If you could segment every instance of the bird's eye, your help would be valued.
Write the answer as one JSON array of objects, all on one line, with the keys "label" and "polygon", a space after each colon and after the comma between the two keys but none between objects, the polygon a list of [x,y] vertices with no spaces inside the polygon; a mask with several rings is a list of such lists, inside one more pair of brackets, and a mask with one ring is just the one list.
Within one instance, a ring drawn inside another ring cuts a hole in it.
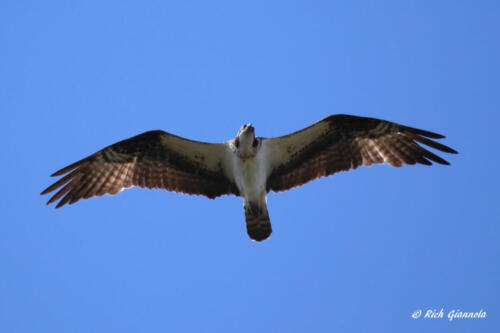
[{"label": "bird's eye", "polygon": [[236,139],[234,143],[234,145],[237,147],[235,148],[239,148],[240,142],[239,144],[239,139]]},{"label": "bird's eye", "polygon": [[254,138],[252,145],[254,147],[256,147],[258,144],[258,140]]}]

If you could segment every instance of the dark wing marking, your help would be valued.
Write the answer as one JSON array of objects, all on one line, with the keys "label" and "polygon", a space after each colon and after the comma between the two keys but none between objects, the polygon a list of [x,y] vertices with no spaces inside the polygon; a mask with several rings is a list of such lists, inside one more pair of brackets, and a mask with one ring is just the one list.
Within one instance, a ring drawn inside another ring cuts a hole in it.
[{"label": "dark wing marking", "polygon": [[399,167],[405,164],[419,164],[432,165],[431,161],[441,164],[450,165],[447,161],[420,146],[417,142],[447,153],[457,153],[455,150],[427,138],[439,139],[445,136],[438,134],[378,119],[345,115],[332,115],[300,131],[280,137],[264,140],[270,160],[270,173],[267,184],[267,190],[282,191],[298,186],[322,176],[328,176],[340,171],[345,171],[356,168],[361,165],[369,166],[375,163],[387,163],[392,166]]},{"label": "dark wing marking", "polygon": [[151,188],[163,188],[171,191],[203,195],[212,198],[225,194],[233,194],[238,195],[239,192],[233,182],[226,178],[223,168],[226,146],[222,144],[203,143],[184,139],[162,131],[158,130],[146,132],[111,145],[95,153],[52,174],[52,176],[59,176],[66,175],[44,190],[41,194],[45,194],[61,188],[48,202],[47,205],[59,199],[56,209],[67,203],[72,204],[79,200],[106,194],[116,194],[125,188],[136,186]]}]

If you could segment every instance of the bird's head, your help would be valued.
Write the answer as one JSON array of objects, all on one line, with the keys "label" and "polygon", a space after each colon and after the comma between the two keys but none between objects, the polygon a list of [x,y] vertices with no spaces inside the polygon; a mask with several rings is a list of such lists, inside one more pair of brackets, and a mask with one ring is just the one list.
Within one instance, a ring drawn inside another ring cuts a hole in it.
[{"label": "bird's head", "polygon": [[242,135],[246,135],[246,136],[250,135],[254,136],[255,129],[254,128],[251,123],[242,126],[241,127],[238,132],[237,135],[237,137],[241,137]]},{"label": "bird's head", "polygon": [[241,155],[247,156],[255,154],[260,144],[260,140],[255,137],[255,130],[252,124],[245,124],[240,128],[234,141],[234,145]]}]

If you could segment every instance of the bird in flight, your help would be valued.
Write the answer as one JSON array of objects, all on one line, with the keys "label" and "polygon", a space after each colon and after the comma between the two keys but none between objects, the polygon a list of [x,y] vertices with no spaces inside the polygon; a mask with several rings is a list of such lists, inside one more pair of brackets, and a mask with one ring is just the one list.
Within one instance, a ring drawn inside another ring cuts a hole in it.
[{"label": "bird in flight", "polygon": [[255,241],[262,241],[268,238],[272,231],[268,212],[266,195],[270,191],[280,192],[299,186],[315,179],[336,173],[374,164],[387,163],[395,168],[407,164],[418,164],[430,165],[434,162],[449,165],[447,161],[424,148],[420,144],[425,145],[443,152],[456,154],[456,150],[430,139],[441,139],[443,135],[374,118],[338,114],[329,116],[310,126],[290,134],[273,138],[256,137],[254,127],[250,124],[242,125],[235,138],[222,143],[207,143],[190,140],[159,130],[149,131],[111,145],[56,172],[51,176],[64,176],[43,191],[42,195],[59,189],[46,204],[59,200],[56,208],[95,196],[112,195],[134,186],[165,189],[171,191],[205,196],[212,199],[222,195],[242,196],[248,236]]}]

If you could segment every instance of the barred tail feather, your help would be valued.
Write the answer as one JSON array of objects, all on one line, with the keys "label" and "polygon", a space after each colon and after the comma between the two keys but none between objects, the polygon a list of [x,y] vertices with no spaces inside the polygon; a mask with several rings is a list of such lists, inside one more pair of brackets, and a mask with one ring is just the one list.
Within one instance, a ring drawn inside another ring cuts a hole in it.
[{"label": "barred tail feather", "polygon": [[249,204],[248,207],[245,207],[245,215],[247,227],[247,233],[251,239],[259,242],[264,240],[268,238],[272,232],[272,228],[267,210],[267,207],[259,207],[256,205]]}]

